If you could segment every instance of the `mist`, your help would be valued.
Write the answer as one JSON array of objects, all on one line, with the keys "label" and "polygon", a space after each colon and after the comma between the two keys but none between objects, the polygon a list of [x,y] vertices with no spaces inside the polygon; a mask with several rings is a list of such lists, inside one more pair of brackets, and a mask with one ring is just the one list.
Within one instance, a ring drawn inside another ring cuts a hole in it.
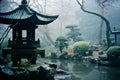
[{"label": "mist", "polygon": [[[101,20],[100,18],[90,14],[84,13],[80,8],[76,1],[77,0],[47,0],[45,3],[45,0],[29,0],[29,4],[31,7],[32,8],[38,12],[45,14],[52,15],[59,15],[58,19],[51,23],[46,26],[47,30],[48,33],[53,40],[54,42],[56,38],[61,35],[66,35],[68,31],[65,27],[69,25],[75,25],[79,26],[80,30],[81,34],[82,32],[82,38],[83,36],[84,40],[90,41],[91,43],[98,44],[99,42],[99,32]],[[110,22],[111,28],[113,31],[113,27],[118,26],[120,21],[120,15],[119,17],[120,11],[120,5],[119,7],[120,1],[116,2],[118,3],[114,3],[107,7],[104,15]],[[85,4],[84,5],[86,10],[87,10],[99,13],[101,14],[101,9],[95,1],[96,0],[85,0]],[[15,0],[14,0],[18,5],[9,3],[6,4],[9,5],[15,6],[11,9],[4,5],[5,6],[1,11],[9,11],[16,8],[19,4],[21,4],[21,1]],[[45,26],[43,26],[39,25],[39,30],[35,30],[37,31],[37,33],[36,37],[39,38],[43,37],[42,32],[43,31]],[[105,33],[106,27],[104,23],[103,34],[103,40],[105,37]],[[9,8],[7,9],[3,10],[5,9],[4,8]],[[2,5],[0,5],[0,6],[4,6]]]}]

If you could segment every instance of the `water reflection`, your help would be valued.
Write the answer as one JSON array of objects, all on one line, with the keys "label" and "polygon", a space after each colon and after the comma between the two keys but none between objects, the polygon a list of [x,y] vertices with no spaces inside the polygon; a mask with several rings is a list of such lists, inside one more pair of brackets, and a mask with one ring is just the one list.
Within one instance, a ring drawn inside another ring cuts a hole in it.
[{"label": "water reflection", "polygon": [[66,60],[62,60],[50,59],[46,59],[43,61],[52,62],[53,62],[57,64],[59,69],[62,69],[71,73],[71,76],[66,78],[67,79],[61,79],[64,80],[120,80],[120,68],[116,67],[116,68],[101,66],[97,67],[99,66],[88,63],[82,63],[78,61]]}]

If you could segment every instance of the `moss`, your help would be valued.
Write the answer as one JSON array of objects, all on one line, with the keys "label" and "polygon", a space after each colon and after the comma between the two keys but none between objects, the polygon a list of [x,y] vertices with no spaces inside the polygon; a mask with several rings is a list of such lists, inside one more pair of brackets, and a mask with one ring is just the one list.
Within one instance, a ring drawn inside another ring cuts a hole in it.
[{"label": "moss", "polygon": [[88,52],[89,46],[90,48],[89,42],[84,41],[80,41],[73,44],[73,49],[74,53],[78,53],[83,55],[87,50]]}]

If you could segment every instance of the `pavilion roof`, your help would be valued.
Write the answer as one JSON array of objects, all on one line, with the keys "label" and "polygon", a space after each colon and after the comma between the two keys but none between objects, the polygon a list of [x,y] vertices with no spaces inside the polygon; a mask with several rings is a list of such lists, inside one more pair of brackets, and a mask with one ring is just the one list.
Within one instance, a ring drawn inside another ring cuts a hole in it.
[{"label": "pavilion roof", "polygon": [[52,22],[56,19],[57,19],[58,16],[57,15],[55,16],[51,16],[42,14],[37,12],[32,9],[26,4],[22,4],[14,10],[9,12],[4,13],[0,13],[0,23],[7,24],[14,24],[18,22],[23,23],[28,23],[38,25],[44,25],[48,24]]},{"label": "pavilion roof", "polygon": [[112,31],[112,34],[120,34],[120,31]]}]

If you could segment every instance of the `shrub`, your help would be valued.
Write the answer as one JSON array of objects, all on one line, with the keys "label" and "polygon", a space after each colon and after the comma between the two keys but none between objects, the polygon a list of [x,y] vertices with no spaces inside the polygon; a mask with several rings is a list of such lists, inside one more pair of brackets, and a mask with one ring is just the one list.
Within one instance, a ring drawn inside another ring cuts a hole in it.
[{"label": "shrub", "polygon": [[109,62],[113,65],[120,65],[120,46],[112,46],[114,47],[110,47],[107,51],[107,54]]},{"label": "shrub", "polygon": [[69,59],[71,57],[67,54],[69,53],[65,51],[58,57],[61,59]]},{"label": "shrub", "polygon": [[111,55],[120,56],[120,46],[114,46],[110,47],[107,51],[107,56],[113,56]]},{"label": "shrub", "polygon": [[65,46],[67,49],[68,43],[67,42],[67,38],[63,36],[60,36],[56,39],[55,46],[59,48],[61,53],[62,53],[62,51],[64,48]]},{"label": "shrub", "polygon": [[57,41],[67,41],[67,38],[63,36],[59,36],[56,40]]},{"label": "shrub", "polygon": [[80,41],[73,44],[73,49],[74,53],[78,53],[82,55],[85,55],[85,52],[88,51],[89,47],[90,47],[89,42],[84,41]]},{"label": "shrub", "polygon": [[57,57],[57,53],[55,52],[51,52],[51,57],[52,59],[56,59]]}]

